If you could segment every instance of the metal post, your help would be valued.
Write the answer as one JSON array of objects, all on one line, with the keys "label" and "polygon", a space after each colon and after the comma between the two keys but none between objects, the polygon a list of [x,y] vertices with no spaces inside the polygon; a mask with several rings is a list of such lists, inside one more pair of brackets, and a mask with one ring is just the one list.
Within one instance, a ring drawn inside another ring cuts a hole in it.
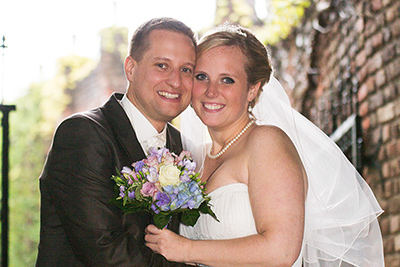
[{"label": "metal post", "polygon": [[[2,130],[2,174],[1,187],[2,191],[1,206],[1,267],[7,267],[8,265],[9,222],[9,209],[8,204],[9,194],[8,196],[9,188],[9,179],[8,175],[9,171],[9,117],[9,112],[16,109],[15,105],[3,105],[4,96],[3,87],[3,83],[1,86],[1,97],[0,110],[2,113],[2,124],[1,122]],[[0,47],[3,49],[3,77],[4,79],[4,51],[7,47],[5,44],[5,35],[2,39],[3,43]]]},{"label": "metal post", "polygon": [[2,249],[1,266],[4,267],[8,267],[8,257],[9,225],[9,218],[8,199],[9,179],[8,175],[9,169],[9,112],[16,109],[15,105],[0,105],[0,110],[3,114],[2,119],[2,166],[2,183],[1,220],[1,251]]}]

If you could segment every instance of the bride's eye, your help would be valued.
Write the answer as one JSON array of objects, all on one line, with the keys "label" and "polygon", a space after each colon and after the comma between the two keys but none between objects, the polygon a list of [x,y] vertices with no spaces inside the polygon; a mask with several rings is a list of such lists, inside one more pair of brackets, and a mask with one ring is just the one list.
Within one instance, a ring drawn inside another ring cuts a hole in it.
[{"label": "bride's eye", "polygon": [[198,80],[201,81],[208,80],[208,79],[207,75],[206,75],[202,73],[198,74],[194,77]]},{"label": "bride's eye", "polygon": [[228,84],[232,84],[236,82],[232,79],[233,78],[228,77],[224,77],[222,80],[223,83]]}]

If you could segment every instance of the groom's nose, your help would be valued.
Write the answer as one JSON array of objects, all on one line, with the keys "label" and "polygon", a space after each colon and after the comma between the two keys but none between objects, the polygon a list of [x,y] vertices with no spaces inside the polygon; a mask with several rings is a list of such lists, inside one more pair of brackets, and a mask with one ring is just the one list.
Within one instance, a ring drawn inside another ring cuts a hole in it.
[{"label": "groom's nose", "polygon": [[177,88],[181,86],[181,74],[180,70],[172,70],[170,74],[167,83],[174,88]]}]

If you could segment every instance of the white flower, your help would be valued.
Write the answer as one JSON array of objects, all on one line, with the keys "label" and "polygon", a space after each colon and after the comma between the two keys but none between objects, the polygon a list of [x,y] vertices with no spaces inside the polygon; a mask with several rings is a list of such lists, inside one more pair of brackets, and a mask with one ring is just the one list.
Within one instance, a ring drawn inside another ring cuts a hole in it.
[{"label": "white flower", "polygon": [[160,167],[160,171],[158,179],[162,187],[163,186],[174,185],[178,185],[180,182],[180,174],[181,172],[175,165],[171,164],[167,164],[169,165],[164,165]]}]

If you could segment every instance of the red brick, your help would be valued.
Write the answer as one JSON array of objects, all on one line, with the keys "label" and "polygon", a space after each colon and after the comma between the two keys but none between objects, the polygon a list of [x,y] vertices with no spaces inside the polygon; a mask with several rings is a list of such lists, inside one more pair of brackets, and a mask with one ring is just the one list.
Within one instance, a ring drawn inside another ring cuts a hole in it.
[{"label": "red brick", "polygon": [[388,252],[385,250],[384,249],[385,255],[385,259],[384,257],[385,262],[385,266],[388,267],[399,267],[400,265],[400,255],[398,254],[388,255]]},{"label": "red brick", "polygon": [[383,43],[383,34],[384,33],[380,32],[376,34],[372,37],[372,43],[374,48],[378,47],[379,46]]},{"label": "red brick", "polygon": [[396,251],[400,251],[400,234],[399,234],[395,236],[394,243],[394,250]]},{"label": "red brick", "polygon": [[383,142],[385,142],[389,140],[391,136],[391,129],[390,125],[387,124],[383,126],[382,129],[382,136]]},{"label": "red brick", "polygon": [[367,115],[369,110],[369,106],[367,101],[366,101],[362,103],[361,103],[359,107],[359,114],[362,118],[363,117]]},{"label": "red brick", "polygon": [[397,20],[395,23],[391,24],[391,30],[393,37],[398,37],[396,36],[400,35],[400,20]]},{"label": "red brick", "polygon": [[357,93],[357,97],[359,102],[361,102],[365,100],[368,95],[369,91],[368,93],[368,87],[366,83],[362,84]]},{"label": "red brick", "polygon": [[388,178],[391,176],[390,169],[390,164],[386,162],[386,164],[385,162],[382,166],[382,172],[383,178],[387,179]]},{"label": "red brick", "polygon": [[385,198],[391,198],[393,195],[393,188],[392,181],[390,180],[388,180],[384,182],[384,194]]},{"label": "red brick", "polygon": [[381,87],[386,81],[385,73],[383,69],[380,70],[379,69],[375,76],[375,79],[377,87]]},{"label": "red brick", "polygon": [[379,11],[382,7],[382,1],[380,0],[374,0],[371,2],[372,6],[372,10],[375,11]]},{"label": "red brick", "polygon": [[378,113],[377,111],[378,116],[378,120],[381,124],[382,123],[392,120],[394,117],[394,108],[392,103],[390,103],[378,109]]},{"label": "red brick", "polygon": [[396,6],[393,6],[387,9],[386,10],[386,20],[387,22],[391,22],[398,17],[398,11]]},{"label": "red brick", "polygon": [[356,22],[355,27],[357,31],[359,34],[363,32],[364,28],[364,22],[363,18],[360,17]]},{"label": "red brick", "polygon": [[382,57],[380,53],[379,53],[375,55],[374,55],[372,59],[368,61],[368,70],[369,74],[375,73],[374,72],[382,67],[383,61]]},{"label": "red brick", "polygon": [[390,231],[391,233],[395,233],[395,232],[399,231],[400,227],[400,216],[398,215],[395,216],[390,219]]},{"label": "red brick", "polygon": [[390,213],[399,213],[400,211],[400,196],[393,196],[395,197],[391,198],[389,202],[388,201],[387,212]]},{"label": "red brick", "polygon": [[381,228],[381,231],[383,235],[387,235],[390,234],[390,219],[387,217],[383,218],[381,218],[379,223]]},{"label": "red brick", "polygon": [[393,253],[394,251],[394,242],[393,238],[389,237],[388,237],[384,239],[383,245],[385,253]]},{"label": "red brick", "polygon": [[400,73],[400,58],[396,58],[395,60],[388,65],[387,64],[386,71],[386,72],[388,80],[394,80]]},{"label": "red brick", "polygon": [[363,131],[368,131],[370,127],[371,122],[369,117],[367,117],[363,119],[361,123],[361,124]]},{"label": "red brick", "polygon": [[363,66],[365,64],[366,60],[366,54],[365,50],[363,50],[359,52],[356,57],[356,60],[355,60],[358,67]]}]

